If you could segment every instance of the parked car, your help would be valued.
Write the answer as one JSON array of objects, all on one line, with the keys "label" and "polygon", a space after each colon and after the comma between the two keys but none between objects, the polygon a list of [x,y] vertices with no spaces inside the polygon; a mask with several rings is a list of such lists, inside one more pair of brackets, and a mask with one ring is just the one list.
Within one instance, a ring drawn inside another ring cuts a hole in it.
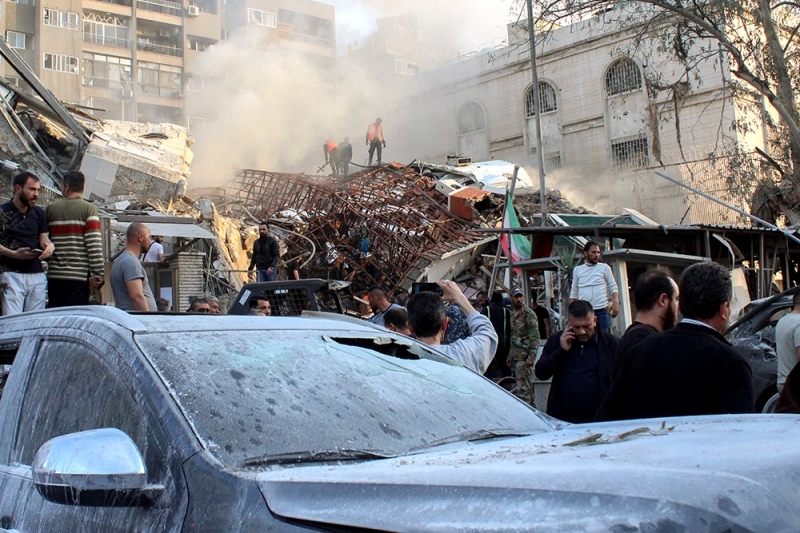
[{"label": "parked car", "polygon": [[792,296],[800,287],[794,287],[775,296],[754,301],[747,306],[738,320],[728,328],[725,336],[750,364],[753,372],[753,386],[756,412],[772,412],[777,398],[777,360],[775,330],[778,320],[792,310]]},{"label": "parked car", "polygon": [[800,478],[792,474],[800,469],[800,417],[791,415],[728,416],[646,420],[584,425],[566,425],[534,410],[488,380],[411,339],[341,316],[303,318],[201,315],[130,315],[116,309],[97,306],[58,309],[0,318],[0,364],[9,371],[0,399],[0,531],[47,532],[463,531],[620,531],[764,532],[795,531],[800,523]]}]

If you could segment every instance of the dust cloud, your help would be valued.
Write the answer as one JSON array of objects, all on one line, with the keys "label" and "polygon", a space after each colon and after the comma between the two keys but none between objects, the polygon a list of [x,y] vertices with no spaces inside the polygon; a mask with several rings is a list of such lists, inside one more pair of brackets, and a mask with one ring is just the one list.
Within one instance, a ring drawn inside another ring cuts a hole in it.
[{"label": "dust cloud", "polygon": [[[346,48],[357,40],[360,47],[377,28],[375,18],[415,13],[419,21],[424,53],[433,62],[483,48],[495,37],[498,44],[505,36],[504,25],[509,16],[510,0],[457,1],[453,0],[391,2],[384,0],[368,0],[357,5],[341,0],[330,0],[336,7],[336,27],[339,57],[323,65],[312,54],[290,53],[284,48],[266,48],[251,31],[230,31],[228,42],[220,42],[199,55],[192,63],[192,74],[198,78],[190,87],[203,90],[187,90],[185,104],[194,137],[191,188],[221,186],[230,181],[238,170],[248,168],[285,172],[315,174],[324,161],[323,144],[328,138],[340,143],[348,135],[354,151],[353,163],[366,165],[367,153],[364,138],[367,127],[379,116],[383,119],[387,145],[384,160],[405,161],[401,147],[410,144],[403,139],[414,133],[392,129],[402,121],[394,119],[403,91],[401,82],[364,70],[346,60]],[[435,43],[425,49],[425,42]]]}]

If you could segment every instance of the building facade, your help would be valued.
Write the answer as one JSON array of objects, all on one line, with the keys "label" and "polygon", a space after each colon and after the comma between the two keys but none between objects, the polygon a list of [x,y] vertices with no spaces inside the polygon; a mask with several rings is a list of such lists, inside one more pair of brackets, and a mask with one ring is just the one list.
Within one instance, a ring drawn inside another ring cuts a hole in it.
[{"label": "building facade", "polygon": [[428,161],[443,162],[449,154],[470,157],[475,161],[503,159],[524,165],[536,182],[538,175],[536,114],[541,120],[542,150],[548,187],[562,189],[572,202],[604,213],[619,213],[622,207],[633,208],[662,223],[689,222],[718,222],[731,219],[730,212],[654,175],[656,169],[712,193],[721,194],[726,187],[719,177],[719,165],[724,165],[725,148],[733,144],[766,148],[759,120],[751,120],[753,127],[745,136],[731,126],[737,121],[755,118],[731,97],[729,65],[723,53],[707,56],[687,78],[681,67],[660,55],[655,42],[649,50],[645,42],[634,48],[631,32],[613,21],[620,14],[613,12],[557,29],[537,47],[539,109],[534,104],[527,31],[509,25],[509,46],[419,74],[410,81],[410,93],[396,115],[404,128],[417,126],[414,135],[405,139],[406,157],[423,157]]},{"label": "building facade", "polygon": [[[48,88],[63,101],[83,105],[100,118],[147,122],[171,122],[192,128],[202,124],[203,116],[188,117],[184,111],[184,100],[188,91],[203,91],[205,79],[194,73],[193,66],[204,52],[231,39],[236,32],[247,33],[263,46],[303,54],[315,65],[333,73],[336,54],[334,7],[310,0],[74,0],[18,0],[2,2],[0,21],[4,26],[4,36]],[[5,63],[1,66],[7,79],[20,83],[19,76]]]}]

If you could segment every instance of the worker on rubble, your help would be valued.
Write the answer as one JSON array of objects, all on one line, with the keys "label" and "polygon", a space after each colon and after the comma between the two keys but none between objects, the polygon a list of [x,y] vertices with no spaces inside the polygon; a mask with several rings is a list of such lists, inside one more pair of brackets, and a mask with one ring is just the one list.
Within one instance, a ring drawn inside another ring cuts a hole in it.
[{"label": "worker on rubble", "polygon": [[377,164],[381,164],[382,147],[386,147],[386,143],[384,139],[381,125],[382,121],[382,118],[377,118],[374,123],[369,126],[366,135],[366,145],[369,146],[369,161],[368,165],[372,167],[373,155],[377,149]]},{"label": "worker on rubble", "polygon": [[339,176],[341,173],[340,164],[341,166],[340,154],[340,150],[336,142],[328,139],[323,146],[325,158],[325,164],[330,163],[332,174],[334,176]]},{"label": "worker on rubble", "polygon": [[343,141],[339,143],[340,167],[340,174],[344,176],[349,173],[349,165],[352,159],[353,154],[352,147],[349,137],[345,137]]},{"label": "worker on rubble", "polygon": [[275,281],[277,277],[277,266],[280,256],[280,249],[276,239],[270,236],[269,224],[264,220],[258,226],[259,232],[259,238],[254,243],[251,261],[248,267],[248,271],[252,271],[255,267],[257,271],[257,281],[262,282],[266,282]]}]

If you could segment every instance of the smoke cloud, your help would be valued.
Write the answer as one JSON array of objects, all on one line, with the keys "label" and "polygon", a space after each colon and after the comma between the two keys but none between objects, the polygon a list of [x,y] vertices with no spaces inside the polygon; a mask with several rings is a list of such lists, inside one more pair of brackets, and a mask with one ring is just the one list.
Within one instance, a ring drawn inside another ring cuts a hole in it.
[{"label": "smoke cloud", "polygon": [[[187,91],[186,115],[204,119],[202,128],[194,121],[192,134],[195,139],[191,187],[220,186],[231,180],[237,171],[244,168],[313,174],[324,163],[323,144],[329,138],[339,143],[347,135],[354,149],[353,163],[366,164],[367,154],[364,139],[367,127],[378,117],[383,117],[387,144],[384,160],[405,160],[399,149],[414,132],[392,129],[401,122],[393,116],[402,98],[402,85],[352,65],[342,71],[320,69],[311,55],[290,55],[285,50],[267,49],[250,34],[231,32],[228,42],[221,42],[199,55],[191,70],[203,78],[203,91]],[[340,57],[357,40],[360,47],[377,28],[375,18],[413,13],[418,16],[423,54],[432,63],[503,42],[511,0],[452,0],[392,2],[388,0],[371,0],[355,5],[344,0],[329,0],[336,7],[337,45]]]}]

